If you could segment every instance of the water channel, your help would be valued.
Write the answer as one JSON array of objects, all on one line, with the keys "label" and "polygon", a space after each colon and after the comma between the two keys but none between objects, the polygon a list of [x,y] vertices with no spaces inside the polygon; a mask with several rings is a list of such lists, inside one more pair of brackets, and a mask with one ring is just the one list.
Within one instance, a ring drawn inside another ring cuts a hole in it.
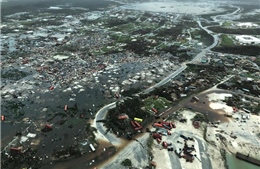
[{"label": "water channel", "polygon": [[235,157],[235,155],[228,153],[226,153],[226,160],[228,168],[229,169],[259,169],[259,166],[255,165],[245,161],[239,159]]}]

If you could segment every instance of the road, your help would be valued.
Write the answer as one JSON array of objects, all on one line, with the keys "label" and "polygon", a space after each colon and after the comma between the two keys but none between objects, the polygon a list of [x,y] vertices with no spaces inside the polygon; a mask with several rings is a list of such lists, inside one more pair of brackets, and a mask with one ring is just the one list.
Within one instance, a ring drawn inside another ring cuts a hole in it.
[{"label": "road", "polygon": [[97,120],[100,120],[105,119],[107,114],[108,110],[116,107],[116,102],[114,102],[112,103],[107,105],[100,109],[96,114],[95,119],[92,125],[92,126],[96,128],[98,133],[100,134],[103,139],[108,141],[109,142],[113,145],[118,146],[122,143],[122,139],[117,137],[116,135],[110,132],[107,132],[107,128],[105,127],[103,122],[97,122]]},{"label": "road", "polygon": [[146,142],[149,137],[149,135],[147,132],[140,137],[136,139],[139,141],[134,140],[130,141],[125,148],[124,146],[123,148],[120,152],[120,148],[116,156],[115,156],[111,159],[109,159],[109,162],[105,164],[98,166],[98,168],[107,169],[112,169],[110,168],[117,169],[122,168],[121,162],[126,159],[131,159],[131,161],[134,167],[139,168],[143,168],[143,166],[146,166],[149,162],[147,151],[145,148]]},{"label": "road", "polygon": [[[204,143],[203,140],[192,133],[185,130],[180,130],[179,131],[175,131],[173,134],[172,132],[172,136],[168,136],[167,141],[167,142],[171,142],[175,150],[179,151],[179,148],[183,148],[183,143],[179,143],[175,142],[178,140],[181,142],[184,140],[179,136],[182,134],[188,137],[191,137],[195,139],[194,145],[196,150],[196,152],[198,159],[194,159],[197,160],[199,159],[199,163],[193,168],[200,168],[200,163],[202,169],[212,169],[211,163],[209,157],[210,156],[206,153],[207,151],[207,147]],[[180,159],[176,156],[174,152],[169,152],[168,151],[171,162],[171,164],[173,164],[175,165],[172,165],[172,169],[179,169],[183,167],[180,162]]]},{"label": "road", "polygon": [[181,67],[174,72],[169,75],[165,78],[156,84],[146,89],[142,92],[140,93],[145,94],[146,94],[152,91],[156,88],[161,86],[169,82],[169,81],[177,76],[187,68],[186,64],[183,64]]},{"label": "road", "polygon": [[[106,129],[107,130],[105,126],[103,126],[103,123],[98,123],[95,121],[99,120],[106,119],[105,118],[107,114],[108,110],[113,108],[116,106],[116,102],[114,102],[110,104],[105,106],[98,111],[95,117],[94,124],[93,122],[93,127],[95,127],[100,135],[105,139],[109,141],[111,144],[115,145],[119,145],[123,142],[122,141],[121,139],[116,137],[115,135],[110,133],[110,132],[106,133]],[[193,58],[190,62],[191,63],[200,62],[200,58],[203,56],[219,43],[219,39],[218,34],[215,34],[206,27],[202,26],[201,22],[197,20],[197,22],[201,29],[205,31],[209,34],[213,36],[214,40],[212,44],[206,48],[204,49]],[[175,71],[166,77],[156,84],[144,90],[142,93],[146,94],[163,85],[167,83],[174,78],[184,71],[188,66],[184,63],[183,63],[180,68]],[[211,168],[211,164],[209,159],[204,157],[201,159],[204,164],[202,166],[203,169],[209,168],[210,169]],[[180,166],[180,162],[177,162],[180,160],[177,160],[175,154],[174,156],[170,155],[170,157],[171,163],[177,165],[173,168],[179,168]],[[200,144],[200,140],[197,139],[199,146],[200,151],[203,152],[205,151],[204,147],[203,147],[201,142]],[[127,146],[127,149],[125,146],[124,151],[120,152],[121,153],[128,154],[129,152],[129,146]],[[231,14],[235,14],[240,11],[239,7],[237,10]],[[132,144],[136,145],[140,143],[133,143],[132,142],[131,146],[132,148],[136,147],[132,145]],[[213,18],[215,19],[213,20],[217,20],[217,16]],[[227,15],[229,14],[224,14]]]},{"label": "road", "polygon": [[[105,119],[107,111],[110,109],[114,108],[116,104],[116,102],[114,102],[110,104],[105,106],[97,112],[94,122],[96,124],[92,125],[97,128],[98,132],[104,136],[108,140],[112,143],[119,143],[119,140],[117,139],[113,139],[112,137],[113,135],[109,133],[105,135],[106,131],[106,129],[103,125],[103,123],[96,123],[96,119],[97,120]],[[177,76],[181,73],[188,67],[186,64],[187,63],[183,63],[180,68],[175,71],[163,79],[159,82],[152,86],[144,90],[141,94],[147,94],[157,88],[164,85]],[[197,22],[201,29],[205,30],[207,33],[212,35],[214,39],[214,41],[211,45],[204,49],[193,58],[190,63],[199,62],[201,57],[205,55],[208,51],[217,45],[219,40],[218,35],[214,35],[212,31],[208,30],[207,27],[202,26],[201,22],[199,21],[197,21]]]},{"label": "road", "polygon": [[[189,63],[193,63],[200,62],[201,57],[205,56],[208,52],[218,44],[219,40],[219,35],[217,34],[215,34],[206,27],[202,26],[201,22],[199,21],[197,21],[197,22],[201,29],[202,29],[208,33],[209,34],[213,36],[214,40],[212,44],[206,48],[204,49],[193,58]],[[169,75],[156,84],[144,90],[141,94],[146,94],[154,90],[154,89],[164,85],[184,71],[188,66],[187,67],[186,63],[183,63],[181,67],[174,72]]]}]

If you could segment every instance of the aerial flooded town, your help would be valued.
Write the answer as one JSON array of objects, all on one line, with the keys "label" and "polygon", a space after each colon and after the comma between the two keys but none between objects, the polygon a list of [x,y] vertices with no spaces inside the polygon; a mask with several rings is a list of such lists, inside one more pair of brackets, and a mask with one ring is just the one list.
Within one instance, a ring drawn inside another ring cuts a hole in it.
[{"label": "aerial flooded town", "polygon": [[1,0],[1,114],[1,168],[6,169],[155,169],[257,169],[260,165],[260,0],[181,0],[10,0]]}]

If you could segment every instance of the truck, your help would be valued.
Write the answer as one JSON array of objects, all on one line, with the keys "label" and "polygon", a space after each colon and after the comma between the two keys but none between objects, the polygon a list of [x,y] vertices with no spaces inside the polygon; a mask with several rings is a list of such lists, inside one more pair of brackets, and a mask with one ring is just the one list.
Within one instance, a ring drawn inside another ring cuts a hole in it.
[{"label": "truck", "polygon": [[143,120],[143,119],[135,117],[134,120],[138,122],[142,122]]},{"label": "truck", "polygon": [[154,113],[158,113],[158,110],[153,107],[152,109]]},{"label": "truck", "polygon": [[162,144],[164,148],[167,148],[168,146],[167,142],[163,141]]},{"label": "truck", "polygon": [[162,135],[158,133],[153,133],[152,135],[154,139],[159,138],[161,139],[162,137]]},{"label": "truck", "polygon": [[131,124],[133,128],[136,128],[136,126],[134,122],[132,121],[131,120]]},{"label": "truck", "polygon": [[64,105],[64,111],[67,111],[68,107],[67,105]]},{"label": "truck", "polygon": [[188,140],[188,137],[185,136],[181,134],[180,137],[184,139],[184,140]]},{"label": "truck", "polygon": [[129,117],[126,115],[122,115],[118,116],[118,119],[122,120],[123,119],[127,119]]},{"label": "truck", "polygon": [[137,127],[141,127],[141,126],[138,122],[134,121],[134,122]]},{"label": "truck", "polygon": [[96,151],[93,145],[91,143],[89,146],[92,152],[95,152]]},{"label": "truck", "polygon": [[159,127],[163,127],[163,125],[158,123],[154,123],[154,126]]},{"label": "truck", "polygon": [[199,102],[199,98],[197,96],[193,96],[192,99],[193,99],[198,102]]},{"label": "truck", "polygon": [[163,124],[163,128],[164,127],[169,130],[171,130],[171,128],[165,124]]}]

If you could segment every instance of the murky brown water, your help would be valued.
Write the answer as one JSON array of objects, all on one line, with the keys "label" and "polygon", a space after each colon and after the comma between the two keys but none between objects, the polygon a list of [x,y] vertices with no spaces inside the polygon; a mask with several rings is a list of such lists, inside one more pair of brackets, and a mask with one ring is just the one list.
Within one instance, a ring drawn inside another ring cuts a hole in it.
[{"label": "murky brown water", "polygon": [[50,165],[45,165],[47,166],[43,168],[54,169],[80,169],[84,168],[87,169],[91,169],[98,166],[111,157],[115,154],[117,150],[116,149],[112,144],[106,141],[101,140],[97,140],[100,145],[96,151],[94,152],[88,152],[87,154],[77,158],[68,160],[69,161],[64,161],[58,162],[54,164]]},{"label": "murky brown water", "polygon": [[227,91],[223,92],[220,90],[215,90],[203,93],[205,92],[196,95],[199,99],[201,101],[197,102],[191,102],[191,99],[193,95],[186,99],[180,103],[183,107],[190,108],[194,111],[199,112],[205,115],[209,122],[214,122],[220,120],[218,121],[224,122],[228,122],[229,120],[229,118],[223,115],[226,113],[222,110],[217,110],[213,109],[209,106],[210,102],[209,102],[207,97],[206,96],[207,94],[212,93],[228,93],[226,92]]}]

